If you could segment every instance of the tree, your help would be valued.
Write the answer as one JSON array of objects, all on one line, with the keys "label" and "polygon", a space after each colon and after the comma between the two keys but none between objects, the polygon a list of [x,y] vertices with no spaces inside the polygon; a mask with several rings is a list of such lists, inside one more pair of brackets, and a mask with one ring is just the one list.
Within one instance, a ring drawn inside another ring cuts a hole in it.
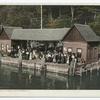
[{"label": "tree", "polygon": [[[0,6],[0,23],[4,24],[2,25],[15,26],[19,26],[25,28],[40,28],[40,6],[12,6],[6,5],[8,6]],[[39,21],[37,21],[31,20],[31,19],[35,19]]]},{"label": "tree", "polygon": [[95,21],[88,24],[92,27],[96,34],[100,36],[100,15],[98,15],[95,20]]},{"label": "tree", "polygon": [[73,24],[74,18],[74,7],[72,6],[70,6],[71,10],[71,24]]}]

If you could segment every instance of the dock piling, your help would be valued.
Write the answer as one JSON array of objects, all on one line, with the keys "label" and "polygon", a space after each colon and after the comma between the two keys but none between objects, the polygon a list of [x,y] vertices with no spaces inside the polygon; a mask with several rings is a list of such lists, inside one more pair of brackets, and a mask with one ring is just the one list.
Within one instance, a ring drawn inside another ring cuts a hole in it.
[{"label": "dock piling", "polygon": [[97,77],[99,74],[99,67],[97,67]]},{"label": "dock piling", "polygon": [[42,64],[41,71],[41,75],[44,75],[46,78],[47,69],[47,65],[45,63],[43,66]]},{"label": "dock piling", "polygon": [[20,48],[19,51],[19,56],[18,61],[18,65],[19,71],[18,69],[19,73],[22,72],[22,54]]},{"label": "dock piling", "polygon": [[90,69],[90,79],[91,81],[92,77],[93,65]]},{"label": "dock piling", "polygon": [[20,50],[19,51],[18,65],[18,74],[19,84],[21,84],[22,76],[22,54]]},{"label": "dock piling", "polygon": [[71,66],[67,69],[69,70],[68,73],[69,76],[74,76],[75,72],[75,68],[72,68]]},{"label": "dock piling", "polygon": [[48,65],[43,64],[41,68],[41,84],[42,88],[45,88],[46,78],[47,66]]},{"label": "dock piling", "polygon": [[93,68],[91,66],[90,71],[91,76],[92,74]]},{"label": "dock piling", "polygon": [[2,56],[0,52],[0,80],[1,78],[1,73],[2,73],[1,69],[2,61],[1,62]]},{"label": "dock piling", "polygon": [[69,86],[68,81],[68,77],[67,75],[66,82],[66,87],[68,90]]},{"label": "dock piling", "polygon": [[34,72],[34,76],[36,76],[36,63],[34,63],[34,70],[33,68]]},{"label": "dock piling", "polygon": [[21,73],[22,71],[22,60],[19,60],[18,65],[18,72]]},{"label": "dock piling", "polygon": [[0,52],[0,69],[1,71],[1,67],[2,61],[1,63],[2,56]]},{"label": "dock piling", "polygon": [[87,75],[88,70],[86,68],[86,77]]},{"label": "dock piling", "polygon": [[82,66],[80,69],[80,78],[82,75]]},{"label": "dock piling", "polygon": [[29,79],[29,84],[33,83],[32,82],[32,75],[30,73],[28,77]]},{"label": "dock piling", "polygon": [[54,78],[52,81],[52,88],[55,88],[55,84],[56,80]]}]

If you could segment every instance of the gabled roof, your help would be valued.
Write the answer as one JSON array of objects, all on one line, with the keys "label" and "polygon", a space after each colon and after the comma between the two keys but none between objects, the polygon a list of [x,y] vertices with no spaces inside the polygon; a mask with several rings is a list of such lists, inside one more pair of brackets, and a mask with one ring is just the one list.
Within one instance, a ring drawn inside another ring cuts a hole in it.
[{"label": "gabled roof", "polygon": [[41,29],[43,30],[39,29],[15,29],[13,32],[11,39],[18,40],[30,40],[45,41],[56,41],[64,39],[63,38],[67,33],[69,29],[70,28],[59,28],[55,29]]},{"label": "gabled roof", "polygon": [[6,26],[2,26],[3,30],[4,32],[5,30],[5,32],[10,39],[11,37],[12,33],[13,35],[13,30],[16,29],[21,29],[21,27],[16,27]]},{"label": "gabled roof", "polygon": [[100,41],[100,37],[96,35],[96,33],[91,29],[89,25],[76,24],[74,25],[80,33],[83,38],[88,42],[95,42]]}]

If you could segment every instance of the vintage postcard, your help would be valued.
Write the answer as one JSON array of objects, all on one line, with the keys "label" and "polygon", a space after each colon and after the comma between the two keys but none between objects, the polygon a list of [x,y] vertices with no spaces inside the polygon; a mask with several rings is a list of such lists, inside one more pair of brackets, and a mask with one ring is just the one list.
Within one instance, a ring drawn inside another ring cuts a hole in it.
[{"label": "vintage postcard", "polygon": [[99,92],[96,91],[100,89],[100,6],[98,5],[58,5],[0,5],[0,87],[1,91],[0,92],[0,96],[31,96],[29,97],[36,96],[34,97],[43,96],[47,96],[51,97],[52,95],[55,97],[59,97],[59,96],[63,97],[67,96],[68,97],[73,97],[78,96],[78,97],[88,94],[87,96],[95,97],[99,97]]}]

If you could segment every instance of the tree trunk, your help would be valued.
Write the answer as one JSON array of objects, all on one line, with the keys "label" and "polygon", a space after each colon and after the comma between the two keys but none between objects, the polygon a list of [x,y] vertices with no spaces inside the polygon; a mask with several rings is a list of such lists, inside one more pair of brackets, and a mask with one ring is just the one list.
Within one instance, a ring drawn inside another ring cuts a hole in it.
[{"label": "tree trunk", "polygon": [[71,25],[73,23],[74,19],[74,8],[75,7],[71,6]]},{"label": "tree trunk", "polygon": [[59,18],[61,18],[61,7],[59,7]]},{"label": "tree trunk", "polygon": [[94,13],[94,22],[96,18],[97,17],[96,14],[96,10]]},{"label": "tree trunk", "polygon": [[85,25],[87,25],[87,22],[85,18]]},{"label": "tree trunk", "polygon": [[52,9],[53,8],[49,7],[48,16],[50,20],[54,19],[52,17]]}]

